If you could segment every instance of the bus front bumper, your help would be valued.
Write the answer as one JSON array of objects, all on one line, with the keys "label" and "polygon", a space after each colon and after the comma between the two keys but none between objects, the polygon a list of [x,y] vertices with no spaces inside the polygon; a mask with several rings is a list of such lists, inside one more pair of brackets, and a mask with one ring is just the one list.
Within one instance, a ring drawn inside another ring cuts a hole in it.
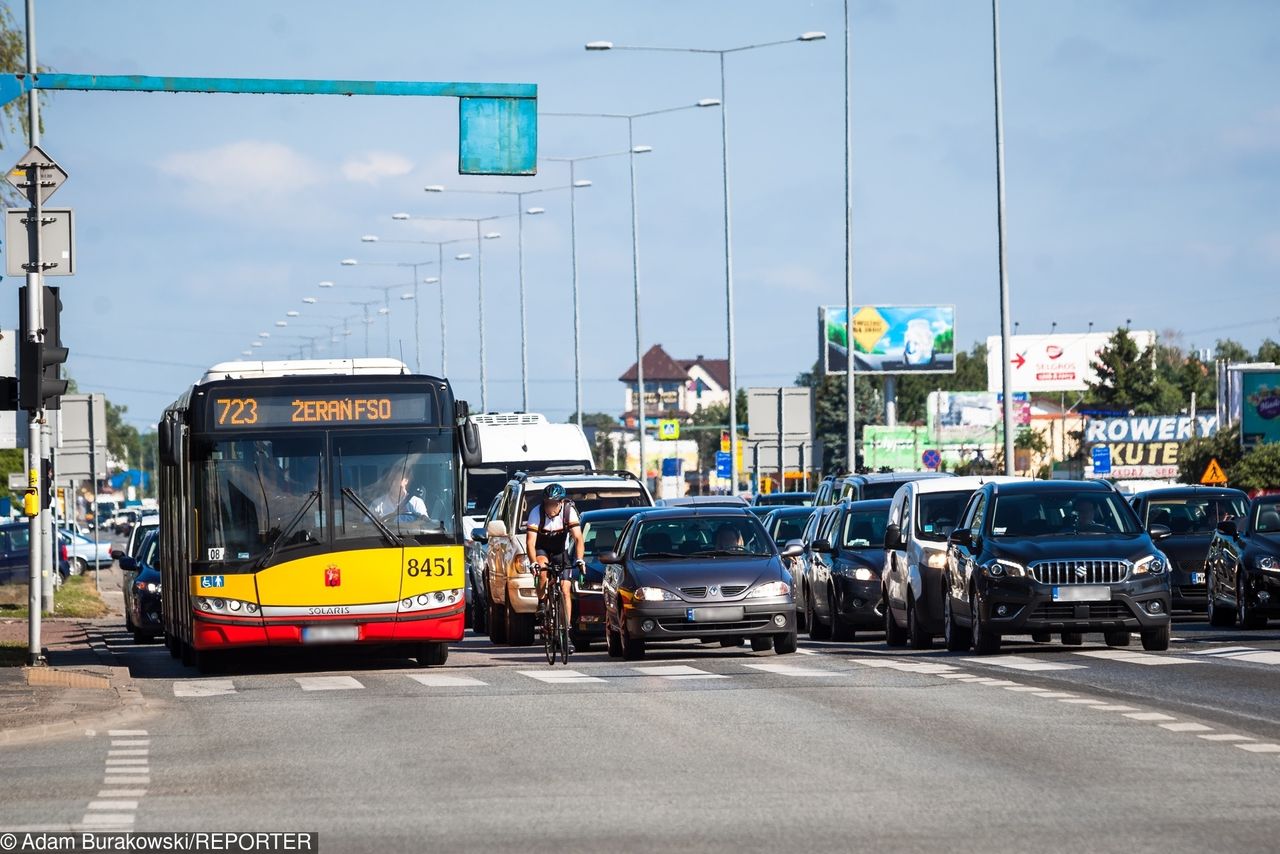
[{"label": "bus front bumper", "polygon": [[281,620],[211,618],[206,613],[192,612],[193,645],[196,650],[221,649],[236,647],[289,646],[336,644],[380,644],[431,641],[458,642],[464,635],[465,601],[427,615],[360,619],[340,618],[289,621]]}]

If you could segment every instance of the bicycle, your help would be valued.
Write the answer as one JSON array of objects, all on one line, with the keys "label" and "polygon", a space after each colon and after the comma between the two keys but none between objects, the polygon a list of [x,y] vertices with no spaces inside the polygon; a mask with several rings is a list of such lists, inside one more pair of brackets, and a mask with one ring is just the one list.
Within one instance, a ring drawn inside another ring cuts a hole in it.
[{"label": "bicycle", "polygon": [[570,652],[569,629],[565,613],[561,583],[561,574],[568,568],[562,563],[549,563],[546,568],[547,579],[540,601],[540,611],[542,615],[542,632],[548,665],[554,665],[557,649],[560,651],[562,663],[568,665]]}]

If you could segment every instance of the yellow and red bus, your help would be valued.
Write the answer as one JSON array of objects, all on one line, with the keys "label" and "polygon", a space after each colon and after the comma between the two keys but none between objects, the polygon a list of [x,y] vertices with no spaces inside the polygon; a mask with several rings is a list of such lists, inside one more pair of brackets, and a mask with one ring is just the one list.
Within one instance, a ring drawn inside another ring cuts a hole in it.
[{"label": "yellow and red bus", "polygon": [[393,358],[275,362],[232,362],[215,365],[164,413],[159,429],[162,593],[166,641],[174,655],[204,671],[220,667],[227,651],[246,648],[326,644],[400,645],[425,665],[444,664],[450,643],[460,640],[464,632],[465,570],[461,517],[465,449],[476,445],[464,402],[455,401],[448,380],[411,373]]}]

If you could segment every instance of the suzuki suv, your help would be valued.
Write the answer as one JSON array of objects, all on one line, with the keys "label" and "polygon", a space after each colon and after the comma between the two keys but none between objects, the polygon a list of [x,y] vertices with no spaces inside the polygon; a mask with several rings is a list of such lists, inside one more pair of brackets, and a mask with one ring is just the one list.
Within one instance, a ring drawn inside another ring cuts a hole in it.
[{"label": "suzuki suv", "polygon": [[943,604],[943,631],[948,650],[961,651],[973,646],[980,655],[999,651],[1002,635],[1030,633],[1041,641],[1051,632],[1059,632],[1065,645],[1081,645],[1084,632],[1102,632],[1108,646],[1128,646],[1131,632],[1139,630],[1145,650],[1164,650],[1169,647],[1171,597],[1169,560],[1155,545],[1170,533],[1167,527],[1146,531],[1122,496],[1106,483],[1095,481],[1030,481],[1019,483],[989,483],[974,493],[948,542],[946,595]]},{"label": "suzuki suv", "polygon": [[542,500],[543,491],[552,484],[561,484],[579,514],[594,510],[627,507],[650,507],[653,501],[646,487],[629,471],[581,474],[552,474],[530,475],[518,472],[507,484],[486,518],[485,526],[471,531],[473,539],[485,544],[483,591],[477,588],[472,595],[487,597],[487,627],[492,643],[520,646],[533,644],[538,599],[536,580],[526,553],[526,523],[531,509]]}]

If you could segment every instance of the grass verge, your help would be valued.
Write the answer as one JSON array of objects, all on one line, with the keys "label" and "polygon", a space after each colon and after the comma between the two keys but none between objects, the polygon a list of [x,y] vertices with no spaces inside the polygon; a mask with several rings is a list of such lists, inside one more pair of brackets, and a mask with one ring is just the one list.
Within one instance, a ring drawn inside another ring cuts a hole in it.
[{"label": "grass verge", "polygon": [[[95,589],[91,578],[82,575],[69,577],[54,594],[54,612],[46,616],[76,618],[94,618],[106,616],[111,612]],[[13,618],[25,618],[28,614],[25,586],[14,585],[10,589],[14,594],[0,599],[0,617]]]}]

